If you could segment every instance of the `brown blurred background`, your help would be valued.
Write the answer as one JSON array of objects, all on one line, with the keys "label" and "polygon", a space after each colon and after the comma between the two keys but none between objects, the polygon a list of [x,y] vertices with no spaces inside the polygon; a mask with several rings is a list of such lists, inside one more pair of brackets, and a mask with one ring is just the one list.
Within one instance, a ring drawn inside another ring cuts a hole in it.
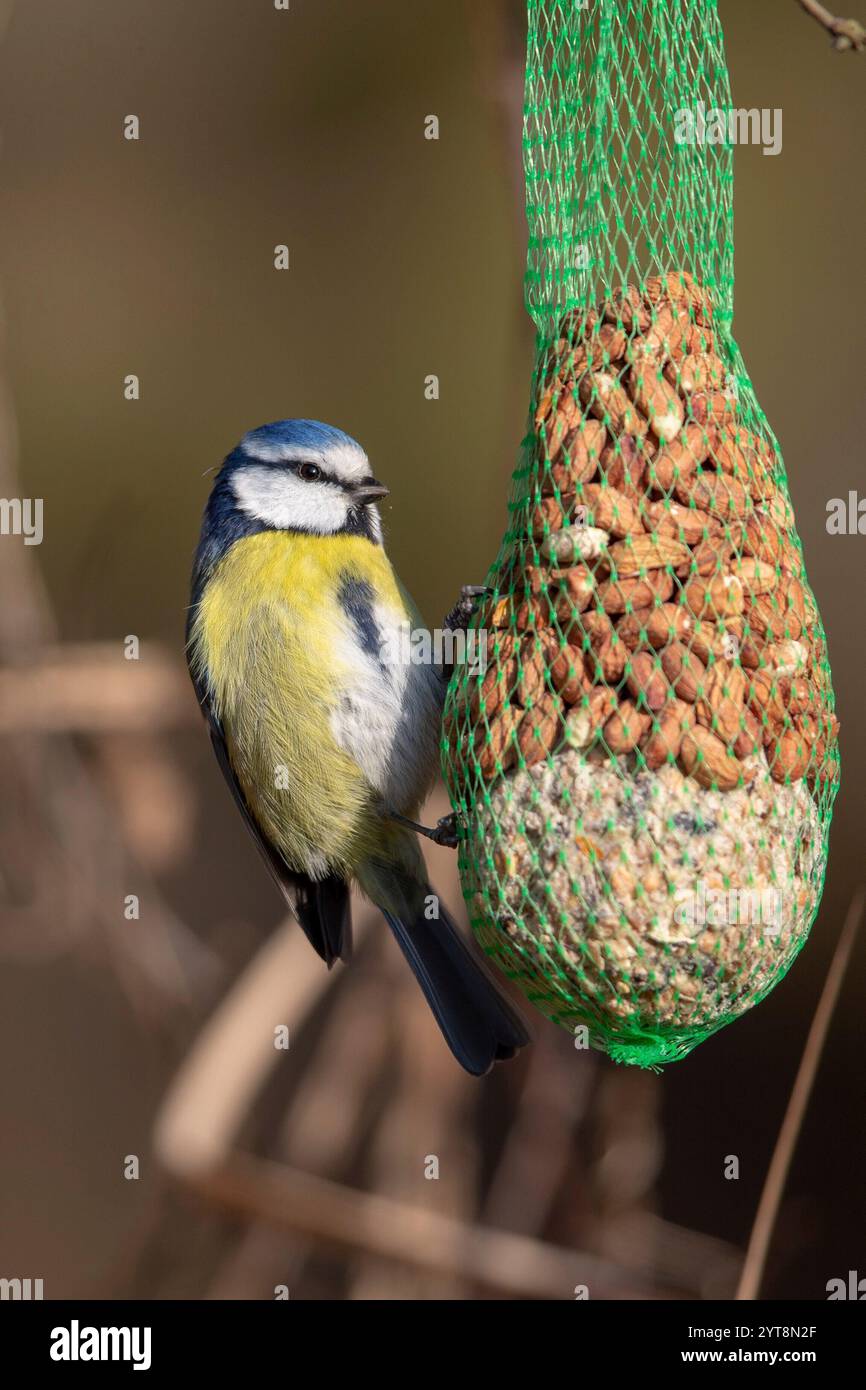
[{"label": "brown blurred background", "polygon": [[[533,1055],[477,1084],[458,1073],[382,928],[373,923],[350,970],[325,980],[289,939],[277,957],[276,1012],[258,1014],[255,997],[230,1026],[262,1030],[262,1086],[232,1142],[279,1165],[278,1185],[264,1197],[253,1172],[192,1198],[160,1172],[152,1126],[167,1088],[207,1020],[281,923],[280,905],[220,781],[180,668],[188,570],[212,468],[248,427],[294,413],[329,419],[359,437],[393,492],[387,522],[391,555],[431,621],[444,614],[461,582],[480,579],[496,551],[528,397],[532,334],[522,308],[524,233],[519,200],[521,0],[442,0],[432,7],[395,0],[294,0],[285,14],[265,0],[27,0],[12,7],[0,48],[0,271],[6,343],[0,494],[45,498],[45,541],[39,549],[2,539],[0,895],[0,1276],[44,1278],[46,1296],[269,1297],[282,1284],[297,1298],[563,1296],[587,1281],[593,1296],[730,1296],[806,1033],[851,895],[862,876],[864,539],[825,534],[826,501],[860,487],[866,288],[862,271],[866,58],[836,53],[792,0],[722,0],[735,104],[784,109],[784,151],[774,160],[749,147],[736,152],[737,334],[763,405],[782,443],[810,576],[827,628],[842,725],[843,776],[824,903],[811,940],[789,977],[762,1006],[660,1076],[613,1067],[537,1017]],[[849,969],[784,1198],[762,1290],[766,1297],[824,1298],[827,1280],[864,1266],[863,940]],[[434,873],[456,907],[460,899],[452,858],[440,852]],[[290,1050],[269,1057],[275,1023],[291,1027]],[[208,1105],[178,1142],[182,1150],[212,1119]],[[275,244],[290,246],[291,271],[273,270]],[[123,639],[141,638],[141,662],[123,661]],[[139,115],[141,140],[123,140],[122,120]],[[425,401],[424,377],[439,374],[442,399]],[[422,138],[428,113],[441,119],[439,142]],[[140,401],[123,399],[128,373],[141,378]],[[141,896],[140,920],[123,916],[128,894]],[[740,1180],[723,1178],[728,1154],[740,1156]],[[139,1180],[124,1178],[125,1156],[140,1157]],[[439,1181],[425,1178],[426,1156],[439,1157]],[[228,1036],[226,1072],[244,1051]],[[497,1247],[492,1230],[523,1238]]]}]

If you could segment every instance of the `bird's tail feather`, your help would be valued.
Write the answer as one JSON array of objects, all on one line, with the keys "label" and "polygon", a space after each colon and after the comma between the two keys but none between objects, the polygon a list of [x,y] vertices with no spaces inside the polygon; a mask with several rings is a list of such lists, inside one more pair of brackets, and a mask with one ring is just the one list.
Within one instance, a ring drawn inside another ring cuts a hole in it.
[{"label": "bird's tail feather", "polygon": [[[496,1061],[511,1059],[530,1039],[525,1023],[487,969],[479,955],[468,943],[440,903],[438,919],[428,920],[423,909],[399,914],[383,907],[382,911],[421,987],[446,1041],[458,1062],[472,1075],[485,1075]],[[429,902],[433,895],[429,887],[424,890]]]},{"label": "bird's tail feather", "polygon": [[338,959],[346,960],[351,953],[352,935],[351,905],[348,886],[343,878],[333,875],[322,880],[312,880],[305,875],[284,870],[282,884],[291,907],[308,939],[330,969]]}]

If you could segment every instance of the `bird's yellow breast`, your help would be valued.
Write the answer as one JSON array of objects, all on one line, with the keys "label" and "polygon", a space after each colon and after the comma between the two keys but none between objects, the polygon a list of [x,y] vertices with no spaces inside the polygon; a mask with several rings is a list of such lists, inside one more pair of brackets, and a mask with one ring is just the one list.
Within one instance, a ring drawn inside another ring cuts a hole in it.
[{"label": "bird's yellow breast", "polygon": [[190,637],[192,666],[207,680],[237,776],[255,818],[292,867],[324,871],[333,867],[348,873],[371,851],[371,789],[357,762],[337,743],[332,723],[345,689],[351,689],[351,624],[340,596],[346,582],[367,586],[379,607],[403,622],[410,615],[385,552],[363,537],[339,536],[324,538],[266,531],[236,542],[219,562],[202,595]]}]

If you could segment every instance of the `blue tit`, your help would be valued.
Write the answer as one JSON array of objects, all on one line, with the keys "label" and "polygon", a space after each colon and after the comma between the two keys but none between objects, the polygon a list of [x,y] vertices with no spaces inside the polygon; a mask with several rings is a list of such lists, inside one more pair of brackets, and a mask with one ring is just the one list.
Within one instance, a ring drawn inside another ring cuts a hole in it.
[{"label": "blue tit", "polygon": [[217,758],[243,817],[302,930],[328,966],[347,955],[351,942],[350,885],[355,884],[382,910],[456,1058],[470,1074],[484,1075],[496,1060],[511,1058],[528,1040],[527,1028],[474,950],[432,894],[413,824],[436,775],[446,677],[438,666],[392,658],[405,650],[405,632],[419,629],[419,615],[386,556],[377,504],[389,491],[373,477],[364,449],[340,430],[309,420],[283,420],[249,431],[225,460],[210,493],[194,565],[187,637],[188,664]]}]

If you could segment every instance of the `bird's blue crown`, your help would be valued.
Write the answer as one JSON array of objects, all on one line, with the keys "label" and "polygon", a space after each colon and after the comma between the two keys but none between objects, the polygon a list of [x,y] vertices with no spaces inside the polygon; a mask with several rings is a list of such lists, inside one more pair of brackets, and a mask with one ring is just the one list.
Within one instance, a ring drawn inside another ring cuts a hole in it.
[{"label": "bird's blue crown", "polygon": [[251,430],[245,434],[236,449],[226,459],[226,465],[285,459],[300,453],[317,453],[324,459],[334,452],[355,452],[362,458],[365,453],[358,443],[342,430],[315,420],[301,419],[286,419],[269,423]]}]

